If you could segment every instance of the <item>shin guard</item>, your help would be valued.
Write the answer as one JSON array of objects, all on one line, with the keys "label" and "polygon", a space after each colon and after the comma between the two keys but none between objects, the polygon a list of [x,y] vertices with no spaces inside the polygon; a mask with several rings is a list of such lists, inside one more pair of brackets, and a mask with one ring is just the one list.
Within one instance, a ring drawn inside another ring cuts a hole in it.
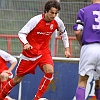
[{"label": "shin guard", "polygon": [[1,81],[1,91],[7,83],[7,81]]},{"label": "shin guard", "polygon": [[53,79],[53,74],[47,73],[45,73],[45,74],[41,81],[37,92],[35,96],[39,98],[41,98],[45,92],[47,90],[48,86]]}]

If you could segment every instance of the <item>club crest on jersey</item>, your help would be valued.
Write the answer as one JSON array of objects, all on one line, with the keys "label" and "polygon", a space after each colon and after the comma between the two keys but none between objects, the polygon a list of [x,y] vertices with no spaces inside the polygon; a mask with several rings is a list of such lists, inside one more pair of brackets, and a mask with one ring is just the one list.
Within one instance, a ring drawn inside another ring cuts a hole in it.
[{"label": "club crest on jersey", "polygon": [[53,24],[51,24],[50,27],[51,30],[53,30]]}]

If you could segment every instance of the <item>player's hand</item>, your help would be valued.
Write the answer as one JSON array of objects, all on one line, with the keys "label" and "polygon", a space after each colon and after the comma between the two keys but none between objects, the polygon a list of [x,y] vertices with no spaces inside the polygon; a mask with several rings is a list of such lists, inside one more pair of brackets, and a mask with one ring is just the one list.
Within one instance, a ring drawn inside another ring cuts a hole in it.
[{"label": "player's hand", "polygon": [[[13,76],[12,72],[8,70],[5,70],[1,73],[3,73],[3,75],[7,76],[5,77],[7,81],[8,78],[12,78]],[[2,81],[4,79],[3,77]]]},{"label": "player's hand", "polygon": [[69,48],[67,48],[64,53],[65,53],[65,57],[68,58],[71,56],[70,53]]},{"label": "player's hand", "polygon": [[28,43],[24,45],[23,49],[25,50],[29,50],[33,48],[29,43]]},{"label": "player's hand", "polygon": [[7,70],[2,71],[5,73],[10,73],[12,71]]}]

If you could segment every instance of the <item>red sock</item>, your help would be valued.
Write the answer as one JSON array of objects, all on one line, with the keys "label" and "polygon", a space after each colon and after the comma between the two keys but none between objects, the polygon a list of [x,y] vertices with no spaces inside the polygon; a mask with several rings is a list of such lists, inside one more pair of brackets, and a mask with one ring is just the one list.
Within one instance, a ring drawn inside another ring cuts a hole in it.
[{"label": "red sock", "polygon": [[7,81],[1,81],[1,91],[7,83]]},{"label": "red sock", "polygon": [[0,82],[0,93],[1,91],[1,80]]},{"label": "red sock", "polygon": [[[38,98],[41,98],[47,89],[49,84],[52,80],[53,79],[53,74],[50,74],[50,73],[45,73],[44,77],[42,79],[39,86],[38,91],[37,90],[36,96],[34,99],[35,100],[35,98],[39,97]],[[38,100],[37,98],[36,100]]]},{"label": "red sock", "polygon": [[0,94],[0,100],[3,100],[6,96],[7,95],[8,95],[12,88],[15,86],[12,80],[10,80],[4,87]]}]

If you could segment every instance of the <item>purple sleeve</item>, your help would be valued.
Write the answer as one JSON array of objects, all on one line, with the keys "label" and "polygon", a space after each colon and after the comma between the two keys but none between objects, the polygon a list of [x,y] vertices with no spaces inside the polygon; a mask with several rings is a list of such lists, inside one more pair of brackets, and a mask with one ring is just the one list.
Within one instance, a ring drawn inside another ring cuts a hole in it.
[{"label": "purple sleeve", "polygon": [[[83,28],[82,24],[79,24],[82,23],[83,23],[84,17],[83,19],[84,15],[83,17],[84,13],[84,11],[85,10],[81,9],[80,10],[78,13],[76,22],[73,26],[73,30],[75,31],[80,30],[84,29]],[[81,22],[79,23],[77,22]]]}]

